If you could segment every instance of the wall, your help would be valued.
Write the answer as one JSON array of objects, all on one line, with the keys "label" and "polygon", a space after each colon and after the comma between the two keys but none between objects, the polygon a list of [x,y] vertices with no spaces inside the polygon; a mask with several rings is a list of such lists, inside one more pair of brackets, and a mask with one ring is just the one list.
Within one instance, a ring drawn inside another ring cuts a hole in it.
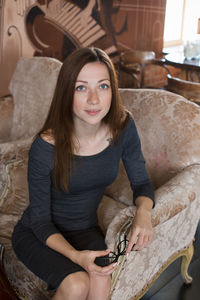
[{"label": "wall", "polygon": [[89,46],[93,45],[102,48],[113,57],[116,52],[130,49],[147,50],[152,50],[156,52],[157,56],[162,52],[163,42],[163,34],[166,0],[77,0],[70,1],[64,0],[0,0],[0,96],[9,93],[8,86],[17,62],[20,57],[43,56],[51,56],[63,61],[68,54],[75,49],[82,46]]}]

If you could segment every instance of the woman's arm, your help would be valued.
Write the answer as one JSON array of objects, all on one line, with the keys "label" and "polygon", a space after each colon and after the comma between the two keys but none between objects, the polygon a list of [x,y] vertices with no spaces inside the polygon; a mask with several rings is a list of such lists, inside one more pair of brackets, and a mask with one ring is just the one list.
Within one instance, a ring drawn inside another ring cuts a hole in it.
[{"label": "woman's arm", "polygon": [[95,264],[94,262],[97,256],[98,257],[104,256],[108,255],[111,250],[108,249],[104,251],[95,251],[87,250],[79,251],[77,250],[69,243],[67,241],[61,234],[57,233],[52,235],[51,235],[47,238],[46,245],[52,249],[69,258],[70,260],[79,265],[84,269],[91,275],[106,276],[110,275],[115,269],[118,265],[115,263],[113,263],[105,267],[101,267]]},{"label": "woman's arm", "polygon": [[153,187],[148,174],[146,170],[145,162],[141,148],[140,139],[133,119],[131,119],[128,124],[123,136],[122,141],[122,148],[123,146],[122,155],[122,160],[128,176],[133,193],[133,202],[136,206],[136,199],[141,196],[151,199],[150,203],[153,202],[153,206],[155,205],[154,200],[154,192]]},{"label": "woman's arm", "polygon": [[69,243],[67,241],[62,235],[61,233],[56,233],[49,236],[46,241],[46,245],[52,249],[62,254],[67,257],[74,262],[77,262],[78,251]]},{"label": "woman's arm", "polygon": [[140,250],[150,244],[152,240],[152,230],[151,215],[151,211],[154,205],[154,194],[153,187],[150,180],[145,167],[145,161],[142,154],[140,141],[133,118],[127,126],[127,132],[124,137],[123,144],[123,153],[122,158],[133,192],[134,202],[137,208],[131,231],[131,233],[127,249],[127,254],[132,250]]},{"label": "woman's arm", "polygon": [[153,201],[150,198],[141,196],[136,199],[136,206],[137,208],[135,217],[132,225],[130,238],[129,241],[126,253],[130,253],[131,250],[140,250],[147,246],[151,243],[152,239],[153,229],[152,231],[151,213],[153,205]]}]

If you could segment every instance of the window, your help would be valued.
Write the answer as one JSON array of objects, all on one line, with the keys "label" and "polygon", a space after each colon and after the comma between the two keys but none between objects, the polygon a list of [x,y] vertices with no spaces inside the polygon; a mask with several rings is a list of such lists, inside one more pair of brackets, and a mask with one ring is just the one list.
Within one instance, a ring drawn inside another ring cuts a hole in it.
[{"label": "window", "polygon": [[183,44],[184,41],[191,40],[200,39],[200,35],[197,35],[197,30],[198,18],[200,18],[200,0],[167,0],[166,3],[165,28],[164,26],[164,45],[165,47],[169,46],[173,46]]},{"label": "window", "polygon": [[167,46],[178,44],[182,43],[183,20],[184,10],[184,0],[175,0],[177,1],[171,0],[167,0],[166,5],[165,23],[164,32],[164,45]]}]

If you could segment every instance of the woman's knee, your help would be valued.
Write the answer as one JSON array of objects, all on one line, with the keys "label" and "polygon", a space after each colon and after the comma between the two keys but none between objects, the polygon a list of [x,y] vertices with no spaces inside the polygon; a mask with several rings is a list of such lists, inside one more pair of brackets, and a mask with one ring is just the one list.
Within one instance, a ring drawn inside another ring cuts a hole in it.
[{"label": "woman's knee", "polygon": [[69,275],[63,280],[58,289],[61,294],[66,296],[70,298],[68,299],[84,299],[84,296],[86,299],[89,289],[89,278],[86,272],[78,272]]},{"label": "woman's knee", "polygon": [[92,285],[100,288],[103,287],[107,286],[108,288],[111,284],[111,276],[109,275],[107,276],[94,276],[90,277],[90,286]]},{"label": "woman's knee", "polygon": [[109,298],[110,291],[111,285],[111,277],[109,276],[91,276],[90,279],[90,289],[88,297],[89,300],[98,299],[98,300],[107,299]]}]

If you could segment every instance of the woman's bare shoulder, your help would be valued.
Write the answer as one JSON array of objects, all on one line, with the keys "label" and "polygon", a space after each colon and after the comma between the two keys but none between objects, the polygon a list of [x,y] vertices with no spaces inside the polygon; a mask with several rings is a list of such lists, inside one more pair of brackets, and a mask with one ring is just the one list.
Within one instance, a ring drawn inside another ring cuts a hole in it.
[{"label": "woman's bare shoulder", "polygon": [[45,131],[40,134],[40,137],[45,141],[53,145],[55,145],[55,140],[51,129],[50,129],[46,131]]}]

